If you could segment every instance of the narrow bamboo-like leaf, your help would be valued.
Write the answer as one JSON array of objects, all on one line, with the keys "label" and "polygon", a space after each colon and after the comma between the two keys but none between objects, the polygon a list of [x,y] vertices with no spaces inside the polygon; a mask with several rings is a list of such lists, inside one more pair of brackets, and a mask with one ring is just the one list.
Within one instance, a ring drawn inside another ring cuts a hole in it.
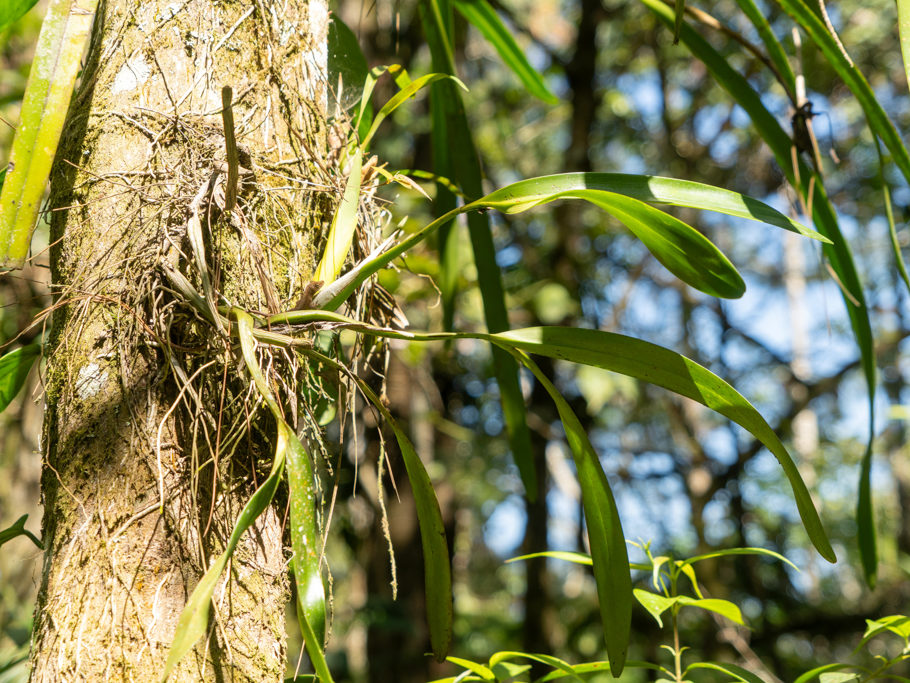
[{"label": "narrow bamboo-like leaf", "polygon": [[[609,671],[610,665],[608,661],[599,661],[579,664],[571,667],[575,674],[590,674]],[[661,666],[649,662],[632,660],[627,660],[625,664],[625,668],[642,669],[658,671],[662,672],[668,675],[673,675],[668,670]],[[567,674],[561,671],[554,671],[540,679],[540,683],[564,678]]]},{"label": "narrow bamboo-like leaf", "polygon": [[633,593],[635,598],[656,621],[661,628],[663,627],[661,615],[668,609],[677,603],[678,599],[674,597],[668,597],[640,589],[634,589]]},{"label": "narrow bamboo-like leaf", "polygon": [[493,655],[490,659],[490,667],[493,668],[498,664],[510,659],[526,659],[545,664],[570,676],[574,679],[581,681],[568,663],[561,659],[551,655],[510,651],[501,651]]},{"label": "narrow bamboo-like leaf", "polygon": [[497,342],[527,352],[594,366],[617,372],[661,386],[698,402],[727,417],[746,429],[769,449],[779,461],[791,485],[799,512],[810,539],[823,557],[834,563],[836,559],[808,491],[792,459],[775,433],[754,407],[728,383],[693,361],[668,349],[634,338],[598,330],[555,327],[537,327],[517,330],[491,335]]},{"label": "narrow bamboo-like leaf", "polygon": [[844,51],[844,47],[828,28],[819,16],[802,0],[778,0],[778,2],[791,17],[799,23],[821,51],[827,63],[831,66],[850,89],[862,107],[873,134],[881,138],[891,153],[894,161],[906,179],[910,183],[910,156],[897,131],[873,92],[867,80]]},{"label": "narrow bamboo-like leaf", "polygon": [[744,294],[746,287],[740,275],[724,254],[709,240],[696,230],[680,220],[636,199],[619,194],[597,190],[579,190],[563,196],[586,200],[614,216],[628,228],[648,249],[662,265],[684,282],[708,295],[724,298],[738,298]]},{"label": "narrow bamboo-like leaf", "polygon": [[889,228],[889,235],[892,249],[899,274],[906,288],[910,293],[910,279],[899,242],[891,198],[890,188],[885,173],[885,161],[878,138],[875,138],[876,147],[879,161],[879,177],[882,187],[883,203]]},{"label": "narrow bamboo-like leaf", "polygon": [[774,34],[764,12],[759,9],[753,0],[737,0],[737,4],[753,25],[760,37],[776,70],[776,75],[792,102],[796,97],[796,80],[787,55],[780,42]]},{"label": "narrow bamboo-like leaf", "polygon": [[[791,161],[792,140],[766,108],[758,95],[743,76],[733,70],[723,57],[689,26],[683,25],[680,36],[693,55],[704,63],[714,78],[736,101],[747,113],[752,123],[773,152],[778,163],[791,184],[806,197],[812,189],[811,202],[814,224],[832,243],[823,245],[823,250],[843,288],[843,297],[861,356],[861,363],[868,388],[870,425],[873,424],[876,371],[874,348],[871,328],[862,287],[853,260],[852,253],[839,227],[834,210],[827,197],[821,179],[798,159],[799,183]],[[672,12],[658,0],[640,0],[669,25],[673,21]],[[867,581],[876,573],[876,559],[871,557],[872,563],[863,563]]]},{"label": "narrow bamboo-like leaf", "polygon": [[360,147],[355,147],[352,155],[349,175],[341,201],[332,219],[324,252],[313,277],[313,281],[332,282],[337,278],[350,250],[357,224],[362,175],[362,151]]},{"label": "narrow bamboo-like leaf", "polygon": [[521,361],[533,374],[550,395],[558,410],[575,463],[582,494],[582,502],[587,526],[604,634],[611,674],[616,678],[622,673],[626,659],[631,627],[632,587],[627,551],[618,511],[609,485],[597,455],[576,415],[557,389],[530,358],[521,353]]},{"label": "narrow bamboo-like leaf", "polygon": [[740,608],[735,604],[726,600],[710,598],[706,599],[702,598],[692,598],[688,596],[682,595],[677,597],[680,605],[690,606],[717,613],[740,625],[744,625],[742,614]]},{"label": "narrow bamboo-like leaf", "polygon": [[37,0],[5,0],[0,5],[0,31],[2,31],[12,24],[19,20],[23,16],[36,4]]},{"label": "narrow bamboo-like leaf", "polygon": [[734,681],[740,681],[743,683],[766,683],[763,679],[743,668],[733,664],[720,662],[699,662],[689,665],[686,670],[687,673],[692,670],[704,669],[709,670],[719,671],[732,676]]},{"label": "narrow bamboo-like leaf", "polygon": [[520,80],[529,93],[549,104],[556,104],[559,100],[547,87],[541,75],[529,63],[523,52],[497,14],[486,0],[454,0],[454,6],[470,23],[474,25],[496,50],[504,62]]},{"label": "narrow bamboo-like leaf", "polygon": [[[509,213],[517,213],[559,199],[572,198],[582,192],[604,190],[652,204],[668,204],[710,210],[765,222],[826,242],[831,240],[789,219],[770,207],[758,201],[740,194],[698,183],[650,176],[635,176],[623,174],[593,174],[572,173],[529,179],[504,187],[464,206],[452,210],[363,265],[359,275],[323,307],[333,311],[366,279],[409,249],[427,238],[459,214],[493,208]],[[850,260],[848,247],[843,242],[831,246],[838,252],[831,257],[836,271],[844,259]],[[854,284],[856,291],[860,289],[854,268],[843,275],[841,279]],[[816,199],[827,206],[827,217],[834,221],[830,206],[817,188]],[[835,221],[829,228],[842,240]],[[866,316],[865,323],[871,345],[871,329]],[[778,126],[778,130],[789,145],[789,139]],[[860,316],[858,312],[851,309],[851,316]],[[684,26],[683,35],[688,35],[688,27]],[[821,211],[816,203],[816,215]],[[777,126],[772,116],[771,122]]]},{"label": "narrow bamboo-like leaf", "polygon": [[898,18],[898,25],[901,48],[905,70],[905,74],[908,81],[908,86],[910,86],[910,0],[897,0]]},{"label": "narrow bamboo-like leaf", "polygon": [[684,20],[686,0],[675,0],[674,12],[675,16],[674,20],[673,41],[674,46],[679,43],[679,34]]},{"label": "narrow bamboo-like leaf", "polygon": [[[436,83],[433,93],[434,161],[444,164],[435,168],[436,172],[452,178],[462,189],[469,200],[477,199],[483,194],[482,183],[483,175],[471,129],[468,123],[460,93],[449,80]],[[492,347],[493,373],[497,382],[510,449],[529,500],[534,501],[537,496],[537,481],[524,401],[515,360],[499,348]],[[498,264],[489,219],[485,214],[471,213],[467,219],[486,325],[489,331],[496,332],[510,328],[501,274]],[[451,7],[446,0],[430,0],[432,18],[422,15],[434,66],[454,74],[454,64],[451,57]],[[455,288],[460,272],[456,227],[451,221],[442,220],[440,243],[441,282],[447,305],[444,315],[445,322],[450,324],[454,313]],[[453,205],[454,201],[443,193],[436,208],[440,210]]]},{"label": "narrow bamboo-like leaf", "polygon": [[854,649],[854,656],[862,651],[871,639],[885,632],[891,632],[903,639],[906,642],[910,636],[910,618],[903,615],[891,615],[875,620],[866,620],[866,629],[862,639],[858,645]]},{"label": "narrow bamboo-like leaf", "polygon": [[[279,418],[274,460],[269,476],[256,491],[241,511],[224,551],[215,561],[199,582],[188,600],[180,617],[161,681],[165,681],[176,666],[208,629],[210,604],[215,587],[242,536],[272,501],[284,470],[290,445],[289,439],[297,438],[280,416],[280,410],[262,374],[254,353],[253,320],[247,313],[234,308],[234,314],[237,319],[236,331],[240,341],[242,354],[248,371],[258,391],[274,415]],[[326,683],[333,682],[322,652],[322,640],[314,631],[308,620],[306,612],[313,612],[311,595],[302,596],[303,604],[298,614],[308,654],[320,679]],[[324,619],[324,603],[321,611]]]},{"label": "narrow bamboo-like leaf", "polygon": [[437,73],[431,73],[420,77],[410,83],[387,101],[375,116],[368,132],[361,142],[361,147],[366,150],[369,143],[382,121],[403,103],[412,97],[423,88],[429,84],[442,79],[451,79],[466,90],[465,85],[455,77],[447,74]]},{"label": "narrow bamboo-like leaf", "polygon": [[[322,648],[325,638],[325,626],[326,614],[325,591],[320,570],[321,543],[316,516],[316,491],[311,459],[293,431],[282,418],[278,423],[279,439],[283,438],[287,444],[286,451],[290,514],[289,523],[293,554],[291,562],[297,590],[298,612],[302,612],[314,638],[314,647]],[[311,649],[307,642],[307,650]]]},{"label": "narrow bamboo-like leaf", "polygon": [[[861,680],[860,674],[847,672],[827,672],[819,674],[819,683],[850,683]],[[901,677],[895,677],[896,680],[901,680]]]},{"label": "narrow bamboo-like leaf", "polygon": [[5,529],[0,530],[0,546],[13,539],[19,536],[26,536],[40,549],[45,549],[40,540],[25,528],[25,523],[28,517],[27,513],[18,519],[13,524]]},{"label": "narrow bamboo-like leaf", "polygon": [[355,34],[334,12],[328,25],[327,40],[327,69],[329,76],[328,86],[334,90],[341,85],[343,92],[334,92],[335,99],[342,109],[347,109],[357,103],[357,94],[362,91],[370,70]]},{"label": "narrow bamboo-like leaf", "polygon": [[268,477],[256,491],[244,507],[237,520],[224,552],[217,558],[195,587],[180,616],[162,676],[160,680],[164,682],[183,658],[205,634],[208,629],[211,600],[215,588],[242,535],[268,506],[274,496],[284,468],[284,444],[279,440],[272,468]]},{"label": "narrow bamboo-like leaf", "polygon": [[833,663],[820,666],[812,669],[799,676],[798,678],[794,680],[794,683],[808,683],[816,679],[823,673],[848,668],[849,665],[840,663]]},{"label": "narrow bamboo-like leaf", "polygon": [[[861,461],[856,512],[857,528],[856,532],[860,555],[866,581],[870,589],[874,588],[877,581],[877,536],[874,517],[874,509],[871,486],[872,446],[874,435],[870,435],[863,457]],[[870,431],[875,428],[870,426]]]},{"label": "narrow bamboo-like leaf", "polygon": [[748,555],[764,555],[781,561],[787,564],[795,570],[799,572],[799,568],[792,562],[784,556],[774,551],[758,547],[744,547],[742,548],[735,548],[723,549],[700,555],[691,557],[681,561],[682,563],[690,565],[700,561],[721,557]]},{"label": "narrow bamboo-like leaf", "polygon": [[683,562],[677,561],[676,564],[680,571],[690,580],[693,590],[698,598],[703,599],[704,597],[698,583],[697,577],[694,569],[691,564]]},{"label": "narrow bamboo-like leaf", "polygon": [[792,219],[757,199],[726,189],[692,181],[657,176],[613,173],[590,173],[576,172],[545,176],[519,181],[490,193],[476,203],[508,213],[517,213],[562,198],[570,197],[578,191],[597,190],[620,194],[650,204],[661,204],[712,211],[765,223],[827,243],[832,240]]},{"label": "narrow bamboo-like leaf", "polygon": [[[348,376],[355,381],[363,394],[376,408],[393,430],[400,448],[415,502],[424,558],[425,584],[427,617],[433,651],[438,661],[444,661],[452,640],[453,614],[451,570],[445,529],[438,501],[430,479],[412,443],[380,398],[360,377],[348,372]],[[308,349],[306,354],[320,362],[344,372],[343,368],[334,360],[316,351]]]},{"label": "narrow bamboo-like leaf", "polygon": [[0,412],[6,409],[22,388],[36,359],[40,357],[42,345],[35,343],[11,351],[0,357]]},{"label": "narrow bamboo-like leaf", "polygon": [[479,676],[484,680],[489,681],[496,681],[496,676],[489,668],[482,664],[458,657],[451,656],[446,658],[447,661],[462,667],[470,671]]},{"label": "narrow bamboo-like leaf", "polygon": [[44,19],[24,96],[19,124],[13,141],[6,179],[0,192],[0,270],[21,268],[27,256],[32,233],[36,223],[42,198],[64,123],[83,50],[90,33],[98,0],[53,0]]},{"label": "narrow bamboo-like leaf", "polygon": [[538,557],[544,557],[562,560],[584,565],[590,566],[594,563],[589,555],[581,553],[565,551],[541,551],[543,552],[532,553],[507,559],[505,562],[509,563],[526,560]]}]

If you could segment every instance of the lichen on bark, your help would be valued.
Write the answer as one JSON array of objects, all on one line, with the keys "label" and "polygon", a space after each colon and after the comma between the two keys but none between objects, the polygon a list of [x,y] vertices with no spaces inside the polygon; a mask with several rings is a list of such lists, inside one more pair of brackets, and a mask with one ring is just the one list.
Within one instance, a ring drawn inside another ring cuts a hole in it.
[{"label": "lichen on bark", "polygon": [[[191,201],[224,160],[220,97],[222,85],[232,86],[238,139],[253,166],[239,214],[206,220],[210,267],[229,302],[256,310],[269,310],[261,268],[266,267],[280,306],[296,300],[313,270],[331,200],[332,173],[324,126],[326,9],[322,1],[185,2],[109,0],[101,6],[92,46],[58,154],[52,181],[52,268],[59,309],[55,312],[46,381],[45,467],[43,476],[45,559],[32,648],[32,681],[155,680],[160,675],[183,604],[214,554],[219,553],[239,511],[270,459],[266,429],[254,424],[247,437],[231,430],[250,412],[246,382],[231,361],[229,340],[179,311],[162,275],[161,263],[184,269],[188,258],[186,228]],[[260,517],[235,554],[229,575],[215,593],[213,630],[170,680],[280,681],[284,674],[284,605],[289,591],[280,512],[272,509]]]}]

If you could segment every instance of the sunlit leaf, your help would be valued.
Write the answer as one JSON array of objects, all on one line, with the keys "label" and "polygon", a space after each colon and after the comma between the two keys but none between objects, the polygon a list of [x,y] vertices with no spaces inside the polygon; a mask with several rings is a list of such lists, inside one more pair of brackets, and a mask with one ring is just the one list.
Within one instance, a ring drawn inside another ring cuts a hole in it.
[{"label": "sunlit leaf", "polygon": [[481,677],[482,680],[491,681],[496,681],[496,676],[489,668],[482,664],[458,657],[451,656],[446,658],[447,661],[462,667]]},{"label": "sunlit leaf", "polygon": [[671,608],[677,602],[677,598],[671,598],[640,589],[634,589],[633,593],[636,599],[657,622],[661,628],[663,625],[661,616],[666,610]]},{"label": "sunlit leaf", "polygon": [[581,680],[575,673],[570,665],[562,659],[551,655],[510,651],[503,651],[494,654],[490,659],[490,666],[493,668],[508,659],[514,659],[516,658],[527,659],[545,664],[566,674],[577,680]]},{"label": "sunlit leaf", "polygon": [[775,433],[754,407],[730,385],[697,363],[668,349],[638,339],[596,330],[555,327],[529,328],[491,335],[495,339],[526,352],[592,365],[624,374],[661,386],[696,401],[729,418],[747,430],[767,447],[779,461],[791,485],[801,518],[811,540],[821,555],[833,563],[836,559],[806,487],[794,462]]},{"label": "sunlit leaf", "polygon": [[35,343],[11,351],[0,357],[0,412],[6,409],[25,384],[31,369],[36,359],[40,357],[42,345]]},{"label": "sunlit leaf", "polygon": [[766,683],[762,678],[737,665],[720,662],[698,662],[690,665],[686,668],[686,673],[692,670],[697,670],[701,669],[719,671],[729,675],[736,681],[740,681],[744,683]]},{"label": "sunlit leaf", "polygon": [[522,360],[550,395],[558,410],[575,463],[582,494],[582,502],[587,526],[605,640],[612,676],[619,676],[623,671],[630,637],[632,602],[632,587],[626,545],[616,504],[597,455],[576,415],[557,389],[532,361],[525,356]]},{"label": "sunlit leaf", "polygon": [[43,22],[22,105],[19,124],[12,144],[6,178],[0,196],[0,270],[21,268],[27,256],[33,230],[36,224],[42,198],[63,127],[85,44],[89,37],[98,0],[52,0]]},{"label": "sunlit leaf", "polygon": [[562,560],[572,562],[578,564],[591,566],[593,562],[590,556],[582,553],[563,551],[543,551],[510,558],[505,561],[507,563],[526,560],[538,557],[544,557]]},{"label": "sunlit leaf", "polygon": [[[414,497],[424,557],[426,606],[431,645],[438,661],[444,661],[451,644],[453,623],[452,582],[448,547],[445,529],[439,504],[429,476],[411,441],[377,394],[360,378],[353,374],[348,374],[365,396],[379,411],[396,436]],[[308,350],[307,355],[329,366],[339,366],[334,360],[316,351]]]},{"label": "sunlit leaf", "polygon": [[25,15],[37,2],[37,0],[4,0],[0,5],[0,31],[2,31]]},{"label": "sunlit leaf", "polygon": [[794,683],[809,683],[817,678],[825,672],[836,671],[841,669],[848,668],[849,664],[833,663],[814,668],[804,673],[794,680]]},{"label": "sunlit leaf", "polygon": [[[681,40],[692,53],[705,64],[712,76],[735,100],[745,110],[754,126],[771,150],[790,183],[806,196],[811,188],[811,204],[814,224],[832,243],[823,245],[824,253],[836,275],[843,290],[843,298],[861,355],[861,362],[868,390],[870,426],[874,424],[874,397],[876,381],[876,364],[872,333],[863,291],[853,260],[852,253],[839,227],[834,210],[826,194],[822,183],[802,161],[798,160],[799,182],[790,161],[793,142],[746,79],[734,70],[725,59],[692,28],[684,24],[680,33]],[[641,0],[668,25],[672,25],[672,11],[659,0]],[[867,582],[874,581],[877,559],[868,553],[869,547],[860,545]]]},{"label": "sunlit leaf", "polygon": [[538,71],[532,67],[512,36],[495,11],[486,0],[454,0],[454,6],[469,22],[475,26],[499,54],[503,61],[518,77],[529,93],[549,104],[558,104],[558,98],[550,92]]},{"label": "sunlit leaf", "polygon": [[459,84],[462,88],[466,88],[456,77],[439,73],[430,73],[416,79],[389,99],[377,113],[374,118],[371,126],[361,142],[361,146],[365,151],[380,125],[386,117],[396,110],[399,106],[412,97],[423,88],[429,84],[442,79],[450,79]]},{"label": "sunlit leaf", "polygon": [[334,281],[338,276],[351,248],[357,224],[362,171],[362,149],[356,146],[351,157],[349,175],[341,201],[335,212],[330,227],[324,252],[312,280],[327,283]]},{"label": "sunlit leaf", "polygon": [[744,547],[742,548],[736,548],[720,549],[707,553],[687,558],[681,562],[688,564],[693,564],[704,560],[722,557],[750,555],[761,555],[771,557],[785,563],[798,572],[799,568],[792,562],[784,556],[779,553],[768,549],[757,547]]},{"label": "sunlit leaf", "polygon": [[735,604],[726,600],[710,598],[706,599],[702,598],[697,599],[682,595],[677,597],[680,605],[690,606],[717,613],[740,625],[744,625],[742,614],[740,608]]}]

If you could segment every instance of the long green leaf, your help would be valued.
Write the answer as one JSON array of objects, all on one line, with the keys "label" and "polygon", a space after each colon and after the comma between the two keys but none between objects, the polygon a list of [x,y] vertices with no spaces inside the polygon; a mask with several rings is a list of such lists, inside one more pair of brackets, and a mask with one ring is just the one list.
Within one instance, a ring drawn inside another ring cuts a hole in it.
[{"label": "long green leaf", "polygon": [[733,548],[723,549],[687,558],[679,562],[687,565],[713,558],[746,555],[763,555],[777,559],[787,564],[797,571],[800,569],[792,562],[784,556],[774,551],[758,547],[743,547],[741,548]]},{"label": "long green leaf", "polygon": [[728,383],[693,361],[668,349],[637,339],[598,330],[555,327],[536,327],[489,335],[499,343],[527,352],[594,366],[620,373],[663,387],[696,401],[727,417],[747,430],[769,449],[779,461],[791,485],[799,512],[810,539],[825,559],[835,563],[836,558],[806,487],[793,460],[775,433],[754,407]]},{"label": "long green leaf", "polygon": [[515,557],[505,560],[506,563],[510,563],[540,557],[544,557],[562,560],[578,564],[590,566],[593,562],[590,556],[583,553],[564,551],[543,551]]},{"label": "long green leaf", "polygon": [[[872,332],[862,287],[853,260],[851,251],[839,227],[834,210],[825,192],[821,178],[814,174],[802,160],[797,160],[799,183],[791,161],[792,140],[765,106],[745,78],[734,70],[722,56],[689,26],[683,25],[680,37],[692,54],[704,63],[714,78],[748,114],[752,123],[771,150],[789,182],[804,196],[808,197],[811,187],[811,203],[814,224],[832,243],[823,245],[823,250],[835,273],[843,290],[843,298],[859,349],[869,397],[870,444],[872,437],[876,375],[876,367]],[[874,546],[874,528],[863,528],[857,533],[866,581],[872,584],[877,570],[877,559]],[[640,0],[668,25],[672,27],[673,13],[658,0]],[[871,497],[868,506],[870,513],[861,517],[871,521]]]},{"label": "long green leaf", "polygon": [[496,50],[504,62],[520,80],[529,93],[549,104],[555,104],[560,101],[547,87],[539,72],[530,64],[522,51],[495,11],[486,0],[454,0],[454,6],[470,23],[474,25]]},{"label": "long green leaf", "polygon": [[85,44],[89,37],[98,0],[53,0],[43,22],[23,101],[19,125],[13,141],[6,179],[0,192],[0,270],[21,268],[27,256],[33,230],[36,224],[42,198],[63,127]]},{"label": "long green leaf", "polygon": [[[345,373],[355,381],[364,395],[380,412],[393,431],[400,448],[406,471],[414,497],[424,557],[426,608],[432,649],[438,661],[444,661],[451,644],[453,623],[452,580],[448,547],[444,525],[438,501],[429,476],[411,441],[376,393],[360,378],[350,373]],[[318,352],[306,349],[307,355],[342,372],[346,372],[336,361]]]},{"label": "long green leaf", "polygon": [[819,677],[822,673],[841,670],[849,667],[849,664],[835,663],[820,666],[812,669],[799,676],[793,683],[807,683]]},{"label": "long green leaf", "polygon": [[716,613],[740,625],[745,625],[740,608],[735,604],[726,600],[710,598],[692,598],[688,596],[682,595],[678,597],[678,604],[698,608]]},{"label": "long green leaf", "polygon": [[587,173],[578,172],[546,176],[520,181],[490,193],[478,202],[506,213],[518,213],[532,207],[547,203],[579,191],[597,190],[620,194],[643,202],[712,211],[765,223],[827,243],[832,242],[828,238],[790,218],[759,200],[730,190],[697,182],[657,176],[614,173]]},{"label": "long green leaf", "polygon": [[12,24],[19,20],[23,16],[36,4],[37,0],[5,0],[0,5],[0,31],[2,31]]},{"label": "long green leaf", "polygon": [[14,350],[3,355],[0,359],[0,412],[6,409],[22,388],[35,361],[41,355],[41,344],[34,343]]},{"label": "long green leaf", "polygon": [[826,61],[838,74],[854,95],[862,107],[872,132],[882,140],[891,153],[894,161],[906,179],[910,183],[910,156],[896,129],[876,97],[864,76],[845,53],[840,41],[831,32],[819,16],[802,0],[778,0],[778,2],[791,17],[799,23],[823,53]]},{"label": "long green leaf", "polygon": [[337,208],[331,223],[324,252],[313,277],[313,281],[331,282],[336,279],[350,251],[357,224],[362,175],[362,151],[360,147],[355,147],[351,159],[350,170],[341,202]]},{"label": "long green leaf", "polygon": [[[586,198],[585,193],[602,191],[620,194],[650,204],[666,204],[710,210],[769,223],[825,242],[829,239],[791,220],[759,201],[740,194],[698,183],[648,176],[633,176],[622,174],[596,174],[571,173],[523,180],[495,191],[468,204],[452,210],[365,264],[358,276],[323,307],[333,311],[366,279],[399,256],[428,237],[459,214],[494,208],[510,213],[517,213],[558,199],[573,198]],[[840,258],[832,261],[837,269],[841,258],[849,258],[849,250],[843,242],[831,246],[837,250]],[[858,294],[862,296],[854,269],[845,275],[846,280],[855,284]],[[682,33],[684,38],[690,34],[684,24]],[[871,330],[865,317],[866,325],[871,345]],[[777,126],[786,141],[790,140]],[[818,198],[819,202],[827,203],[826,199]],[[833,231],[838,230],[835,221]],[[839,253],[845,249],[846,256]]]},{"label": "long green leaf", "polygon": [[0,530],[0,547],[14,538],[24,535],[29,538],[38,548],[43,550],[44,547],[40,540],[25,528],[25,523],[29,515],[25,514],[18,519],[10,526],[5,529]]},{"label": "long green leaf", "polygon": [[[589,674],[601,672],[605,672],[609,669],[610,665],[608,661],[598,661],[585,663],[572,666],[573,672],[577,674]],[[658,665],[649,662],[632,660],[627,660],[624,668],[636,668],[663,672],[668,675],[673,675],[666,669]],[[539,679],[540,683],[564,678],[567,674],[561,671],[554,671]]]},{"label": "long green leaf", "polygon": [[796,100],[796,79],[787,55],[781,44],[774,34],[764,12],[758,8],[753,0],[737,0],[737,4],[754,26],[767,50],[769,56],[776,69],[776,75],[792,102]]},{"label": "long green leaf", "polygon": [[361,148],[366,149],[382,121],[403,103],[412,97],[423,88],[429,84],[444,79],[450,79],[466,89],[464,85],[455,76],[439,73],[431,73],[420,77],[410,83],[387,101],[375,116],[368,132],[361,142]]},{"label": "long green leaf", "polygon": [[208,630],[211,599],[218,581],[244,532],[250,527],[258,516],[266,509],[273,498],[281,477],[285,465],[284,455],[285,451],[279,431],[279,442],[276,448],[276,455],[269,476],[256,491],[244,507],[237,520],[224,552],[217,558],[196,586],[181,613],[162,676],[160,681],[164,683],[177,665],[196,643]]},{"label": "long green leaf", "polygon": [[623,195],[599,190],[579,190],[557,197],[584,199],[611,214],[626,226],[648,249],[662,265],[684,282],[709,295],[724,298],[738,298],[744,294],[746,287],[740,275],[724,254],[709,240],[686,223],[643,202]]},{"label": "long green leaf", "polygon": [[[244,533],[266,509],[273,499],[290,453],[290,458],[300,458],[302,449],[296,436],[281,416],[280,409],[260,369],[255,356],[252,318],[244,311],[232,309],[237,321],[236,332],[240,341],[243,358],[255,386],[275,417],[277,424],[275,455],[269,476],[254,493],[239,515],[224,551],[215,561],[196,586],[181,614],[161,680],[165,682],[176,666],[208,629],[210,604],[215,587]],[[302,530],[292,529],[292,541],[295,550],[294,567],[300,605],[298,615],[308,654],[319,677],[325,683],[333,683],[322,649],[322,636],[315,631],[309,620],[324,623],[324,597],[321,602],[307,569],[298,575],[297,564],[313,566],[313,554],[299,551],[293,536]],[[306,530],[306,521],[301,519],[301,514],[294,515],[294,494],[292,489],[292,525],[296,522]],[[292,465],[298,469],[307,467],[298,462]],[[310,500],[305,502],[312,506],[315,502],[310,492]],[[315,566],[318,574],[318,555],[315,556]]]},{"label": "long green leaf", "polygon": [[589,539],[606,646],[612,676],[617,677],[622,673],[626,659],[631,629],[632,587],[626,544],[614,498],[596,452],[590,442],[584,429],[569,405],[552,383],[526,355],[521,354],[521,362],[529,368],[556,404],[574,459],[582,495],[582,502],[589,533]]},{"label": "long green leaf", "polygon": [[[434,161],[445,164],[434,169],[437,173],[451,178],[460,185],[467,198],[473,200],[483,195],[482,183],[483,173],[460,93],[450,81],[439,82],[433,93],[435,109],[433,113]],[[497,382],[510,449],[529,500],[535,501],[538,487],[524,400],[520,385],[517,364],[508,354],[494,346],[492,350],[493,372]],[[501,274],[498,264],[489,219],[484,213],[470,213],[467,219],[486,325],[489,331],[496,332],[510,328]],[[432,21],[424,15],[424,24],[434,66],[455,73],[451,52],[451,7],[446,0],[430,0]],[[448,305],[444,313],[445,320],[450,323],[454,312],[455,286],[459,271],[456,228],[451,221],[444,221],[440,257],[443,292]],[[437,208],[451,206],[452,202],[443,194]]]},{"label": "long green leaf", "polygon": [[740,681],[744,683],[766,683],[760,677],[737,665],[721,662],[698,662],[690,665],[686,668],[686,673],[692,670],[704,669],[709,670],[719,671],[732,676],[734,681]]},{"label": "long green leaf", "polygon": [[910,0],[897,0],[898,18],[898,25],[902,55],[908,84],[910,87]]},{"label": "long green leaf", "polygon": [[561,659],[551,655],[521,652],[515,651],[500,651],[491,656],[489,663],[491,668],[495,668],[497,664],[513,659],[526,659],[542,663],[562,672],[576,680],[581,681],[568,663]]}]

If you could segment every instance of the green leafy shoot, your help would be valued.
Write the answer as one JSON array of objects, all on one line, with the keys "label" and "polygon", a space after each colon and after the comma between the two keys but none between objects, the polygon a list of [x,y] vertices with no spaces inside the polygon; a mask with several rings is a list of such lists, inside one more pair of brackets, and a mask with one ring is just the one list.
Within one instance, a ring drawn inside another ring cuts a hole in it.
[{"label": "green leafy shoot", "polygon": [[897,0],[898,18],[898,25],[902,55],[908,86],[910,86],[910,0]]},{"label": "green leafy shoot", "polygon": [[467,20],[479,30],[484,37],[496,50],[506,65],[519,79],[530,94],[549,104],[555,104],[560,101],[547,87],[539,72],[531,65],[511,34],[495,11],[486,0],[454,0],[454,6]]},{"label": "green leafy shoot", "polygon": [[41,344],[35,343],[11,351],[0,357],[0,412],[6,409],[23,387],[34,363],[41,356]]},{"label": "green leafy shoot", "polygon": [[43,22],[22,105],[20,120],[12,145],[6,178],[0,196],[0,270],[21,268],[26,258],[52,164],[63,127],[85,44],[89,37],[98,0],[53,0]]},{"label": "green leafy shoot", "polygon": [[15,538],[21,536],[25,536],[31,540],[39,549],[44,549],[42,542],[29,531],[25,527],[25,523],[28,517],[27,513],[18,519],[13,524],[5,529],[0,530],[0,546]]}]

